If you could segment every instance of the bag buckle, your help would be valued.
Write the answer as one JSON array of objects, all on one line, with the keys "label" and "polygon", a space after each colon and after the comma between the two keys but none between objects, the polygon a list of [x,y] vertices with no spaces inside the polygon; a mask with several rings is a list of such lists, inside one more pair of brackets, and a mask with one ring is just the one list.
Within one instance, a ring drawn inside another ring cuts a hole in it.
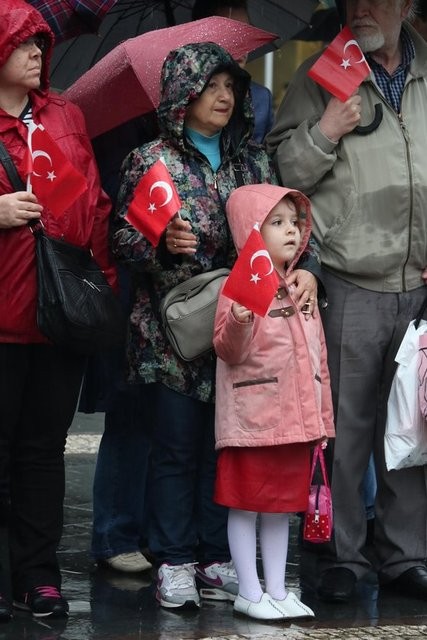
[{"label": "bag buckle", "polygon": [[45,226],[41,219],[37,219],[39,220],[32,220],[27,223],[27,225],[33,235],[44,230]]}]

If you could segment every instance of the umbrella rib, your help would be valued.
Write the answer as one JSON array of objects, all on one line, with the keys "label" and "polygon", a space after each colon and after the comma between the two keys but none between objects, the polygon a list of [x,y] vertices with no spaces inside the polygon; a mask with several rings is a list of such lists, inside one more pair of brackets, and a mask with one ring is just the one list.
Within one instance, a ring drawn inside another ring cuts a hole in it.
[{"label": "umbrella rib", "polygon": [[311,22],[304,19],[299,15],[291,9],[286,8],[281,6],[280,3],[275,2],[270,0],[270,4],[274,7],[278,8],[277,9],[282,11],[288,15],[294,18],[296,18],[305,24],[309,25],[310,23]]},{"label": "umbrella rib", "polygon": [[65,56],[66,57],[70,53],[75,43],[76,43],[78,39],[77,37],[73,39],[68,41],[67,44],[69,46],[65,46],[65,42],[60,44],[62,44],[64,49],[60,57],[56,62],[56,63],[51,65],[50,75],[53,75],[61,64]]},{"label": "umbrella rib", "polygon": [[164,0],[164,9],[166,20],[167,25],[170,26],[176,26],[176,22],[173,10],[171,5],[170,0]]},{"label": "umbrella rib", "polygon": [[[140,15],[139,20],[139,25],[143,21],[146,15],[143,10],[144,4],[142,1],[140,4],[141,9],[139,10],[133,6],[129,4],[129,8],[122,11],[118,18],[114,22],[103,35],[99,45],[92,56],[90,66],[91,68],[97,60],[98,55],[104,43],[104,40],[107,40],[110,33],[117,25],[120,21],[138,14]],[[134,5],[134,3],[131,4]]]}]

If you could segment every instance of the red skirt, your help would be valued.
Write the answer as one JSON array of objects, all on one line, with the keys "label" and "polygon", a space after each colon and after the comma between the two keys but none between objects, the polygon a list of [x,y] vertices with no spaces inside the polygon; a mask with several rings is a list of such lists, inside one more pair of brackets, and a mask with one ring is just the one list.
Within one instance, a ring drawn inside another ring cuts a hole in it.
[{"label": "red skirt", "polygon": [[281,513],[305,511],[308,503],[310,476],[310,452],[311,446],[308,442],[274,446],[256,447],[228,447],[221,450],[218,457],[214,501],[219,504],[232,508],[265,513]]}]

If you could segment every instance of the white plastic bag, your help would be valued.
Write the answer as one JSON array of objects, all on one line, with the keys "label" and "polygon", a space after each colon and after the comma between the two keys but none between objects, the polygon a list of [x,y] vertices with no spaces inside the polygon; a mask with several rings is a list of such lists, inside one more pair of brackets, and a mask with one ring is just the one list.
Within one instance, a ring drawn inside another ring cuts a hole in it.
[{"label": "white plastic bag", "polygon": [[410,323],[395,358],[398,364],[392,384],[387,407],[387,418],[384,442],[386,467],[390,470],[422,465],[427,463],[427,423],[421,413],[419,402],[418,366],[419,362],[419,336],[427,333],[427,321],[421,319],[417,329],[414,320]]}]

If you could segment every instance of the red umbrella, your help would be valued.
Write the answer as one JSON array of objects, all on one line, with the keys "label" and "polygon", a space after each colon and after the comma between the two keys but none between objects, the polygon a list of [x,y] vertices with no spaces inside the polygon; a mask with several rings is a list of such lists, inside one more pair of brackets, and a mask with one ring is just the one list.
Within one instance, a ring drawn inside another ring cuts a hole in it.
[{"label": "red umbrella", "polygon": [[116,4],[118,0],[26,0],[31,4],[41,13],[55,35],[56,43],[66,40],[82,33],[92,33],[96,32],[102,20],[107,12]]},{"label": "red umbrella", "polygon": [[121,43],[81,77],[64,93],[65,97],[80,106],[85,116],[90,137],[95,137],[131,119],[149,112],[158,106],[160,94],[160,79],[161,69],[165,58],[170,51],[185,44],[212,41],[224,47],[235,59],[277,38],[275,34],[267,32],[241,22],[220,17],[210,17],[204,19],[146,33]]}]

